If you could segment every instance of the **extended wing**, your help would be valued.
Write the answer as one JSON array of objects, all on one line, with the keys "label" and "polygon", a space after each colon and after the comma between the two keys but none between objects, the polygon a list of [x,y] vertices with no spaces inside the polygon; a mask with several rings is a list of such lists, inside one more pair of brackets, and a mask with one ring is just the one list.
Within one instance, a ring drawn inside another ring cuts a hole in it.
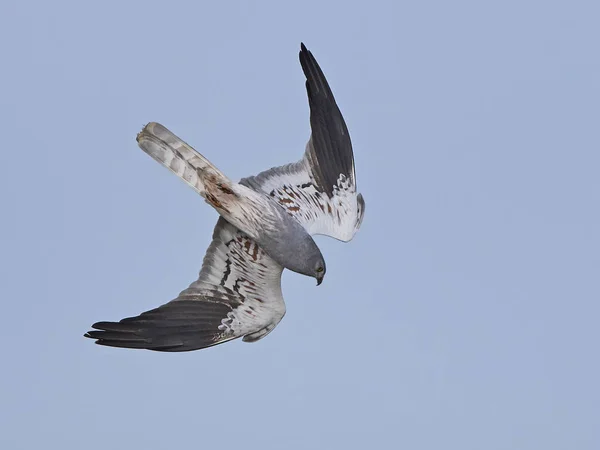
[{"label": "extended wing", "polygon": [[248,342],[256,341],[270,332],[279,322],[286,312],[281,290],[281,274],[283,269],[259,248],[253,241],[220,217],[215,228],[212,241],[205,256],[198,280],[193,283],[175,299],[157,308],[118,322],[98,322],[91,326],[97,330],[89,331],[85,336],[96,340],[97,344],[116,347],[139,348],[161,351],[188,351],[200,349],[241,337]]},{"label": "extended wing", "polygon": [[[240,184],[270,196],[302,224],[309,233],[327,235],[343,241],[349,241],[360,227],[365,209],[364,199],[356,190],[356,179],[352,146],[348,130],[325,76],[311,52],[302,44],[299,57],[305,76],[310,109],[311,136],[303,158],[298,162],[266,170],[255,176],[242,179]],[[160,124],[150,122],[138,136],[140,147],[206,198],[205,186],[200,175],[208,171],[226,180],[218,170],[199,153]],[[211,202],[216,208],[219,203]]]},{"label": "extended wing", "polygon": [[365,207],[362,195],[356,193],[356,179],[352,146],[348,130],[325,76],[311,52],[302,43],[299,57],[306,79],[306,87],[309,101],[310,113],[311,135],[303,159],[295,163],[273,168],[254,176],[243,179],[240,183],[271,196],[304,226],[310,234],[323,234],[345,241],[351,240],[361,224]]}]

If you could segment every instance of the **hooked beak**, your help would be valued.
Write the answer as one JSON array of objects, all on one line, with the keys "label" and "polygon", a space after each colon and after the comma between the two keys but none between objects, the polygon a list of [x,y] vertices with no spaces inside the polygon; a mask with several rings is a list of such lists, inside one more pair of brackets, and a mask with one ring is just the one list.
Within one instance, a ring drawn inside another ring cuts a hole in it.
[{"label": "hooked beak", "polygon": [[321,276],[317,278],[317,286],[318,286],[322,283],[323,279],[323,276]]}]

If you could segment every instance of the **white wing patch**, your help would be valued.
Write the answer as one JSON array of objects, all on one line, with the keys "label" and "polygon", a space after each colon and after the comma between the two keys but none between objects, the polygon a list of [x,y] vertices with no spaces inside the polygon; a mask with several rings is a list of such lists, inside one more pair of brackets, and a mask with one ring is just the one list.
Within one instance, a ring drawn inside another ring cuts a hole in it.
[{"label": "white wing patch", "polygon": [[281,290],[281,275],[283,268],[269,257],[255,242],[220,217],[216,226],[212,242],[206,254],[199,279],[181,294],[210,286],[226,293],[235,295],[240,301],[240,305],[227,314],[218,327],[225,336],[245,336],[244,341],[254,341],[253,335],[263,331],[259,338],[264,336],[276,326],[285,314],[285,306]]},{"label": "white wing patch", "polygon": [[340,174],[333,188],[333,193],[330,197],[316,182],[310,171],[308,160],[304,159],[299,162],[271,169],[261,173],[257,176],[244,179],[240,182],[263,192],[271,197],[291,215],[297,219],[310,234],[317,234],[326,235],[344,241],[350,241],[360,226],[364,209],[364,204],[361,196],[357,195],[354,181],[345,175]]}]

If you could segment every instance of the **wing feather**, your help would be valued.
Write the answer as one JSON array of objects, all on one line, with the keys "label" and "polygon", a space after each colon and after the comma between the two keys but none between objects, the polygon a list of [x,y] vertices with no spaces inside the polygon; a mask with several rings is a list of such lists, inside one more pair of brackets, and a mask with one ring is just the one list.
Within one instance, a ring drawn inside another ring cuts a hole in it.
[{"label": "wing feather", "polygon": [[332,196],[341,174],[354,182],[354,161],[352,145],[347,126],[336,102],[330,87],[320,67],[311,52],[302,44],[299,56],[301,65],[306,77],[306,87],[310,110],[311,137],[307,146],[307,158],[310,163],[313,175],[326,194]]},{"label": "wing feather", "polygon": [[310,51],[302,44],[299,56],[301,65],[306,77],[306,87],[310,110],[311,136],[307,144],[304,156],[300,161],[264,171],[255,176],[244,178],[240,183],[271,196],[304,226],[310,234],[323,234],[345,241],[351,240],[361,224],[364,213],[365,203],[361,194],[357,193],[353,151],[350,136],[344,119],[338,107],[330,87],[318,63]]},{"label": "wing feather", "polygon": [[240,337],[245,341],[252,342],[266,336],[279,322],[285,313],[285,307],[280,286],[282,267],[276,263],[253,241],[221,217],[215,227],[212,241],[205,256],[199,278],[173,300],[159,307],[134,317],[126,318],[118,322],[98,322],[91,326],[96,330],[88,332],[85,336],[96,340],[96,344],[115,347],[136,348],[173,352],[190,351],[208,347]]}]

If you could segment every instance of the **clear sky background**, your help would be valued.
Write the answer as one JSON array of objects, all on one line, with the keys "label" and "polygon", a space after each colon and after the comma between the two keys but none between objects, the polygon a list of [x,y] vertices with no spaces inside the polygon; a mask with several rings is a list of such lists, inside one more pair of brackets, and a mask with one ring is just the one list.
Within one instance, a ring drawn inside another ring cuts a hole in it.
[{"label": "clear sky background", "polygon": [[[0,9],[1,73],[0,84],[2,240],[0,412],[0,449],[337,449],[600,449],[600,236],[600,136],[600,4],[596,1],[437,1],[413,2],[233,2],[124,2],[4,1]],[[318,289],[312,279],[286,272],[282,280],[288,314],[271,335],[255,344],[234,342],[185,355],[103,348],[82,337],[93,322],[131,316],[171,300],[196,277],[217,216],[191,189],[137,148],[135,135],[147,121],[160,121],[198,149],[234,180],[301,157],[310,132],[304,78],[297,57],[301,40],[313,51],[328,77],[352,134],[359,186],[367,205],[363,227],[350,244],[317,237],[327,261],[327,278]]]}]

